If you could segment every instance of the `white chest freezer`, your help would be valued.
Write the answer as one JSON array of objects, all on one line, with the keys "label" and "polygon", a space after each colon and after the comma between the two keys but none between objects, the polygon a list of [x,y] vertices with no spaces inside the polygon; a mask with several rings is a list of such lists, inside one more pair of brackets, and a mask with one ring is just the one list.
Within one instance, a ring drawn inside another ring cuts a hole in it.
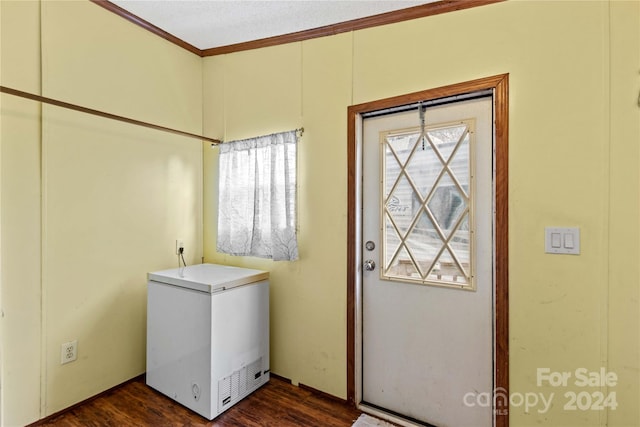
[{"label": "white chest freezer", "polygon": [[210,420],[214,418],[268,381],[269,377],[269,289],[268,272],[211,264],[186,266],[181,277],[179,269],[148,273],[147,342],[147,364],[146,381],[148,385]]}]

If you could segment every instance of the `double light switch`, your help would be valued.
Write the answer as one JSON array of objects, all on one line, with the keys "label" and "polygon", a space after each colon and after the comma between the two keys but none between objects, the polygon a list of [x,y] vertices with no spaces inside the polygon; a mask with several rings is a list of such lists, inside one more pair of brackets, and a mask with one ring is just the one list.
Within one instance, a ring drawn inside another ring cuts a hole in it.
[{"label": "double light switch", "polygon": [[545,252],[555,254],[580,254],[580,232],[578,227],[568,228],[546,227],[545,230]]}]

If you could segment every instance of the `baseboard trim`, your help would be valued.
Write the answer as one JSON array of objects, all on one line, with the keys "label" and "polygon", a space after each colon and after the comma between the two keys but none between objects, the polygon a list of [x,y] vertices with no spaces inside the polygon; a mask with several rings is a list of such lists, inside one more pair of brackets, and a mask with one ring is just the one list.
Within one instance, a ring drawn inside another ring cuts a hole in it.
[{"label": "baseboard trim", "polygon": [[292,381],[289,379],[285,377],[279,375],[272,372],[270,372],[270,378],[272,378],[281,381],[291,384],[292,384]]},{"label": "baseboard trim", "polygon": [[350,404],[347,400],[319,390],[301,383],[297,386],[302,389],[310,392],[316,395],[325,399],[331,400],[338,403],[351,406],[356,406]]},{"label": "baseboard trim", "polygon": [[[320,397],[343,404],[349,405],[346,399],[343,399],[328,393],[319,390],[309,386],[302,383],[299,383],[297,386],[301,389],[309,392]],[[287,378],[271,372],[270,377],[287,383],[292,384],[291,379]],[[351,405],[349,406],[355,406],[356,405]]]},{"label": "baseboard trim", "polygon": [[144,380],[145,376],[145,372],[124,382],[114,386],[95,395],[81,401],[68,407],[43,418],[33,423],[26,426],[27,427],[33,427],[47,424],[51,422],[60,416],[68,412],[93,400],[103,396],[125,385],[135,381]]}]

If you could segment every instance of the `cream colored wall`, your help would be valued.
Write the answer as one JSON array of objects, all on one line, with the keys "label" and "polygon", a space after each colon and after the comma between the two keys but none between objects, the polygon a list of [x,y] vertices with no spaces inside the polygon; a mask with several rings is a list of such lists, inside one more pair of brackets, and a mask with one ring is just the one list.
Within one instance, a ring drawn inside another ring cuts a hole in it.
[{"label": "cream colored wall", "polygon": [[[202,255],[202,146],[199,141],[43,105],[2,94],[1,191],[2,248],[13,248],[2,252],[2,399],[2,426],[25,425],[145,372],[146,272],[176,266],[175,239],[185,240],[187,263],[199,262]],[[202,132],[202,60],[89,2],[2,2],[2,85],[194,133]],[[60,366],[60,344],[78,339],[78,361]]]},{"label": "cream colored wall", "polygon": [[[204,133],[229,140],[305,126],[299,154],[299,226],[300,260],[289,264],[224,256],[215,251],[217,149],[205,149],[204,244],[205,260],[272,270],[272,371],[340,397],[346,397],[345,309],[346,305],[346,110],[349,105],[503,73],[510,73],[510,368],[512,392],[554,394],[554,406],[545,414],[515,406],[511,407],[511,425],[605,425],[630,426],[640,424],[638,409],[638,299],[638,165],[638,61],[640,22],[637,2],[542,2],[512,1],[314,40],[204,59]],[[596,391],[601,389],[537,387],[535,370],[547,367],[554,371],[597,370],[602,366],[622,377],[615,391],[620,404],[615,411],[564,411],[565,391]],[[544,226],[579,226],[582,240],[580,257],[544,254]]]},{"label": "cream colored wall", "polygon": [[207,59],[204,67],[205,83],[205,134],[230,140],[297,128],[304,124],[305,131],[298,149],[299,252],[301,260],[294,262],[274,262],[256,259],[225,256],[216,253],[215,244],[217,185],[217,149],[205,148],[205,261],[267,269],[271,272],[271,368],[275,373],[345,398],[346,368],[346,306],[344,285],[346,274],[346,211],[346,150],[343,139],[346,134],[345,106],[351,104],[351,34],[344,35]]},{"label": "cream colored wall", "polygon": [[[268,269],[272,274],[272,369],[276,373],[343,398],[346,393],[346,109],[348,105],[500,73],[510,72],[510,235],[511,391],[554,393],[557,404],[546,414],[512,407],[512,425],[639,425],[638,270],[639,123],[637,110],[640,13],[637,2],[509,2],[310,41],[210,58],[203,61],[87,2],[1,2],[1,84],[197,133],[204,103],[204,133],[228,140],[305,126],[299,150],[299,196],[300,261],[289,263],[223,256],[215,252],[216,150],[192,141],[66,111],[2,95],[2,138],[0,142],[2,330],[2,425],[22,425],[63,408],[144,371],[144,273],[176,263],[172,245],[177,237],[185,239],[189,263],[199,260],[203,231],[205,260]],[[564,390],[536,386],[535,369],[543,366],[554,370],[597,369],[602,366],[619,374],[617,411],[563,411]],[[545,225],[578,225],[582,232],[582,255],[575,257],[545,255],[542,249]],[[78,338],[79,361],[59,366],[60,343]]]},{"label": "cream colored wall", "polygon": [[607,358],[609,368],[619,374],[620,380],[615,389],[619,391],[619,411],[610,411],[608,420],[610,426],[640,425],[640,372],[638,368],[640,356],[640,290],[638,284],[640,280],[640,243],[638,237],[640,233],[640,151],[638,143],[640,139],[640,8],[640,2],[613,2],[610,9],[611,58],[610,69],[610,125],[609,236],[609,277],[606,298],[608,302],[607,310],[603,315],[603,321],[608,337]]},{"label": "cream colored wall", "polygon": [[[0,227],[2,231],[0,244],[3,248],[0,266],[1,301],[2,359],[0,368],[2,384],[1,421],[2,425],[21,425],[38,419],[40,413],[41,349],[40,224],[40,195],[41,191],[40,168],[40,109],[39,104],[1,94],[0,101],[2,127],[0,137]],[[35,93],[40,93],[39,24],[39,4],[35,2],[4,2],[0,3],[2,18],[0,25],[1,39],[1,57],[0,80],[2,85],[19,88]]]}]

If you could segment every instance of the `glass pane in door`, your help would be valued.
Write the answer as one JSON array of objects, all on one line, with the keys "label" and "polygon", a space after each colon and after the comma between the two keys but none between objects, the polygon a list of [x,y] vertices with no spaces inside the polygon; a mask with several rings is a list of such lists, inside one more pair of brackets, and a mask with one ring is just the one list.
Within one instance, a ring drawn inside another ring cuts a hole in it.
[{"label": "glass pane in door", "polygon": [[381,185],[383,201],[382,212],[384,228],[382,235],[382,258],[384,267],[381,273],[382,279],[416,282],[428,285],[449,286],[466,289],[474,289],[472,254],[473,215],[473,173],[471,166],[473,143],[473,120],[440,125],[424,128],[382,133],[382,181]]}]

